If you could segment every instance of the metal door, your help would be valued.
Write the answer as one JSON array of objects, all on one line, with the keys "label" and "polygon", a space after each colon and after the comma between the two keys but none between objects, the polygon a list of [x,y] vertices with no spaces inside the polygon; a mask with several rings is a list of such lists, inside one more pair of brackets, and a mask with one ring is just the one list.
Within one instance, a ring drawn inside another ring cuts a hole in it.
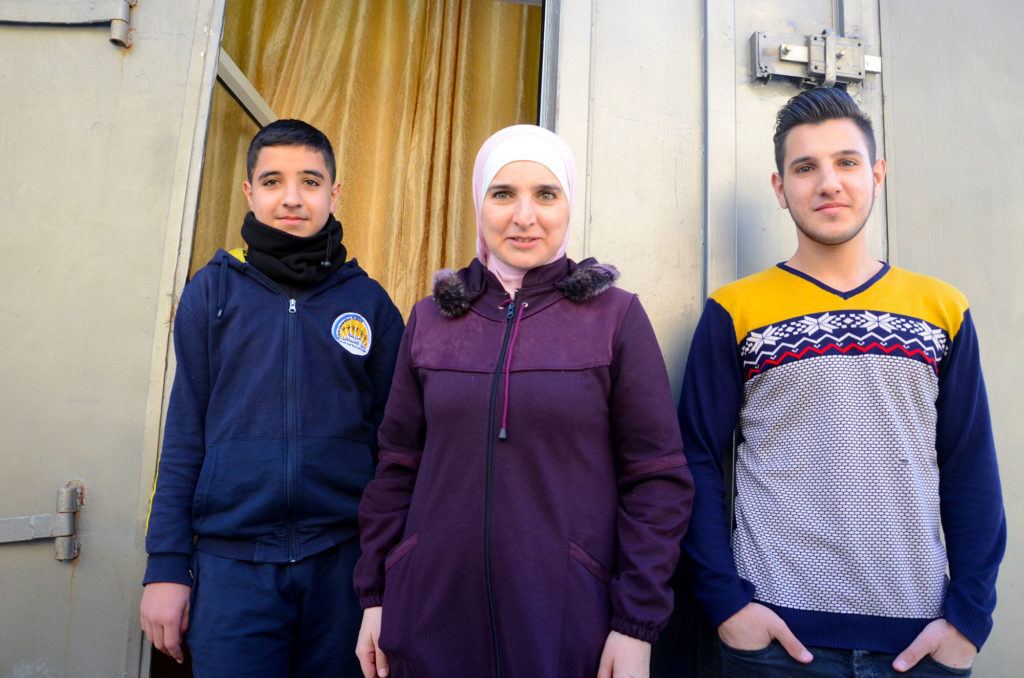
[{"label": "metal door", "polygon": [[[757,79],[757,32],[795,34],[794,45],[826,29],[857,39],[866,60],[862,80],[847,87],[874,122],[879,153],[888,163],[886,186],[867,225],[871,251],[877,258],[949,281],[967,294],[980,335],[1009,523],[1021,514],[1021,462],[1015,452],[1024,438],[1019,412],[1022,404],[1015,353],[1003,347],[1017,345],[1024,328],[1020,291],[1024,286],[1017,259],[1023,243],[1019,226],[1024,213],[1014,196],[1024,177],[1017,155],[1024,144],[1024,85],[1008,70],[1020,25],[1024,25],[1024,6],[1009,0],[997,0],[980,6],[955,0],[896,2],[874,0],[737,0],[733,3],[707,2],[707,183],[706,282],[708,290],[787,258],[796,249],[792,218],[778,206],[766,182],[773,163],[770,139],[774,113],[797,89],[789,78]],[[1018,675],[1023,650],[1014,637],[1021,624],[1020,549],[1011,537],[999,584],[1000,601],[993,633],[975,664],[975,675],[998,678]],[[769,42],[761,48],[785,60],[786,45]],[[820,82],[823,73],[807,73]],[[731,33],[733,45],[720,38]],[[792,73],[792,63],[781,70]]]},{"label": "metal door", "polygon": [[[706,280],[708,293],[721,285],[787,259],[796,249],[795,229],[787,211],[780,209],[769,183],[774,164],[772,137],[776,111],[792,96],[800,91],[801,77],[822,84],[825,72],[815,73],[808,65],[780,60],[784,45],[804,46],[827,31],[860,41],[864,56],[879,56],[877,2],[870,0],[786,0],[778,3],[761,0],[736,0],[732,3],[707,2],[707,84],[707,234]],[[881,113],[881,85],[879,75],[865,70],[862,81],[848,84],[847,89],[875,123],[878,147],[882,149],[884,129]],[[884,260],[886,254],[885,199],[884,193],[878,200],[867,227],[872,255]],[[769,70],[769,78],[756,69],[758,61]]]},{"label": "metal door", "polygon": [[[1021,522],[1022,463],[1015,451],[1024,439],[1017,355],[1024,322],[1020,299],[1023,207],[1017,198],[1024,168],[1015,156],[1024,145],[1024,87],[1011,58],[1024,17],[1024,5],[1014,0],[967,3],[957,0],[733,0],[651,0],[642,6],[617,0],[577,0],[559,3],[556,130],[570,141],[585,182],[574,212],[570,255],[596,257],[620,266],[622,287],[638,292],[654,323],[674,384],[681,382],[688,342],[706,294],[723,284],[788,258],[797,244],[790,214],[779,208],[769,183],[774,164],[772,138],[776,110],[798,91],[800,78],[827,78],[830,69],[803,70],[801,77],[758,78],[756,34],[782,35],[777,44],[760,43],[765,57],[775,56],[778,77],[801,69],[781,45],[809,46],[811,38],[857,37],[863,56],[875,57],[847,87],[875,123],[878,150],[888,162],[887,188],[877,201],[867,227],[873,256],[951,281],[968,295],[980,337],[1000,458],[1009,525]],[[1024,649],[1013,637],[1021,623],[1020,549],[1012,533],[1000,580],[995,631],[977,661],[975,676],[1017,676]],[[701,616],[681,579],[674,618],[655,653],[654,676],[711,675],[706,649],[711,633],[695,634],[693,628]]]},{"label": "metal door", "polygon": [[[82,489],[77,519],[77,556],[51,539],[0,544],[0,675],[11,678],[139,676],[144,663],[138,613],[144,557],[143,530],[159,438],[174,291],[182,285],[192,229],[209,102],[215,78],[224,0],[130,1],[0,0],[0,182],[4,194],[0,219],[0,519],[58,512],[58,490],[68,484]],[[0,537],[42,537],[52,532],[48,517],[0,522]],[[53,520],[57,532],[68,532],[67,501]]]},{"label": "metal door", "polygon": [[[707,32],[710,37],[706,44],[706,140],[707,144],[704,283],[706,294],[724,284],[790,258],[796,248],[796,231],[789,212],[780,208],[769,182],[775,166],[772,138],[777,110],[804,87],[843,84],[875,124],[877,149],[883,149],[884,132],[879,61],[878,5],[875,0],[788,0],[770,3],[763,0],[737,0],[731,3],[707,2]],[[885,192],[878,199],[866,226],[870,251],[877,259],[887,259]],[[712,630],[701,616],[701,641],[698,645],[694,675],[712,676]],[[805,61],[791,61],[796,51],[808,53]],[[845,58],[839,69],[831,58],[840,52]],[[819,60],[829,56],[828,66],[812,58],[817,47]]]},{"label": "metal door", "polygon": [[1009,531],[1007,550],[1000,570],[994,628],[975,664],[974,675],[983,678],[1016,678],[1024,673],[1024,645],[1020,641],[1024,620],[1024,545],[1019,536],[1024,514],[1024,424],[1019,355],[1024,329],[1024,269],[1019,262],[1024,248],[1024,204],[1020,199],[1024,178],[1020,156],[1024,146],[1024,83],[1014,65],[1020,30],[1024,23],[1024,5],[1017,0],[990,0],[981,4],[954,0],[903,0],[881,3],[884,110],[889,193],[890,255],[892,262],[951,282],[967,295],[978,336],[991,410]]}]

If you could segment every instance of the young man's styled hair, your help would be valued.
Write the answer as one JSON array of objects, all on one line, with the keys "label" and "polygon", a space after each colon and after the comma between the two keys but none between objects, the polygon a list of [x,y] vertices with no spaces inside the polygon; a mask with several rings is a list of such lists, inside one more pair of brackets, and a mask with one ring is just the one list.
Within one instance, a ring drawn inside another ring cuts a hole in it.
[{"label": "young man's styled hair", "polygon": [[247,180],[252,183],[254,170],[260,151],[266,146],[304,146],[309,150],[321,153],[330,176],[331,184],[335,181],[336,169],[335,158],[331,143],[321,131],[303,121],[294,119],[279,119],[262,128],[254,137],[250,143],[247,154]]},{"label": "young man's styled hair", "polygon": [[848,119],[855,123],[864,135],[871,164],[875,162],[876,149],[873,126],[869,118],[864,114],[846,91],[838,88],[830,87],[810,89],[792,98],[778,111],[774,136],[775,158],[778,172],[782,176],[783,170],[785,140],[791,128],[803,124],[816,124],[835,119]]}]

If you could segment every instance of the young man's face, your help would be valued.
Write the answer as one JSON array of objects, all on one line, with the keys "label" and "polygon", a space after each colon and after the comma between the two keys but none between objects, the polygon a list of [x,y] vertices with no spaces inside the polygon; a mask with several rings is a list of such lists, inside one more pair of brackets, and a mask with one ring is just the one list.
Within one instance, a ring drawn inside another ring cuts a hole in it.
[{"label": "young man's face", "polygon": [[879,158],[872,166],[866,141],[860,128],[851,119],[835,119],[816,124],[804,124],[792,127],[784,142],[785,155],[782,176],[776,171],[771,181],[781,207],[789,210],[798,230],[798,239],[828,246],[842,245],[853,240],[861,233],[872,208],[874,200],[880,193],[885,172],[885,161]]},{"label": "young man's face", "polygon": [[253,172],[252,184],[245,180],[242,186],[250,208],[258,220],[268,225],[296,236],[308,237],[320,231],[335,208],[340,191],[340,183],[331,184],[330,175],[321,153],[302,146],[267,146],[260,150]]}]

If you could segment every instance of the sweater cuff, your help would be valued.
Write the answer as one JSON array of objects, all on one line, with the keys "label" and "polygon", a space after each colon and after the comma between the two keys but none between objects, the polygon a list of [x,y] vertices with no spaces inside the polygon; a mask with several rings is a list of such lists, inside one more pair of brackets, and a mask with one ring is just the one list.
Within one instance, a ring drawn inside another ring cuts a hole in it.
[{"label": "sweater cuff", "polygon": [[192,586],[193,580],[190,564],[190,556],[186,554],[172,553],[149,554],[143,581],[143,585],[158,582],[169,582]]},{"label": "sweater cuff", "polygon": [[714,629],[715,629],[730,617],[754,600],[755,588],[752,583],[744,579],[736,578],[736,586],[723,587],[717,590],[711,595],[699,597],[709,617]]},{"label": "sweater cuff", "polygon": [[967,603],[957,596],[947,595],[944,604],[944,618],[969,640],[980,650],[992,630],[993,624],[992,615],[976,608]]},{"label": "sweater cuff", "polygon": [[618,615],[613,615],[610,621],[610,629],[628,636],[653,644],[656,642],[664,624],[657,625],[649,623],[637,621],[633,619]]},{"label": "sweater cuff", "polygon": [[369,594],[359,596],[359,602],[362,609],[382,606],[383,600],[383,593],[367,593]]}]

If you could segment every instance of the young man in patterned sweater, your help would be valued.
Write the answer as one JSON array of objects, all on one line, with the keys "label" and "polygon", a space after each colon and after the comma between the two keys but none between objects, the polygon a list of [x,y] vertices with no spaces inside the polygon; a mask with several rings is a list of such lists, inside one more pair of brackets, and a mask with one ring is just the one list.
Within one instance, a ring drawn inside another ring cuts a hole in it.
[{"label": "young man in patterned sweater", "polygon": [[[872,125],[844,90],[823,87],[794,96],[779,112],[775,137],[777,170],[771,180],[781,208],[788,209],[797,227],[798,248],[790,260],[716,290],[707,302],[693,340],[682,391],[680,414],[686,453],[697,485],[692,524],[684,545],[696,568],[695,591],[718,631],[718,674],[729,676],[793,676],[966,675],[992,624],[997,570],[1004,551],[1006,532],[994,446],[975,332],[965,297],[950,285],[876,261],[869,255],[863,228],[884,181],[885,161],[876,158]],[[723,463],[736,434],[735,528],[731,535],[724,494]]]}]

